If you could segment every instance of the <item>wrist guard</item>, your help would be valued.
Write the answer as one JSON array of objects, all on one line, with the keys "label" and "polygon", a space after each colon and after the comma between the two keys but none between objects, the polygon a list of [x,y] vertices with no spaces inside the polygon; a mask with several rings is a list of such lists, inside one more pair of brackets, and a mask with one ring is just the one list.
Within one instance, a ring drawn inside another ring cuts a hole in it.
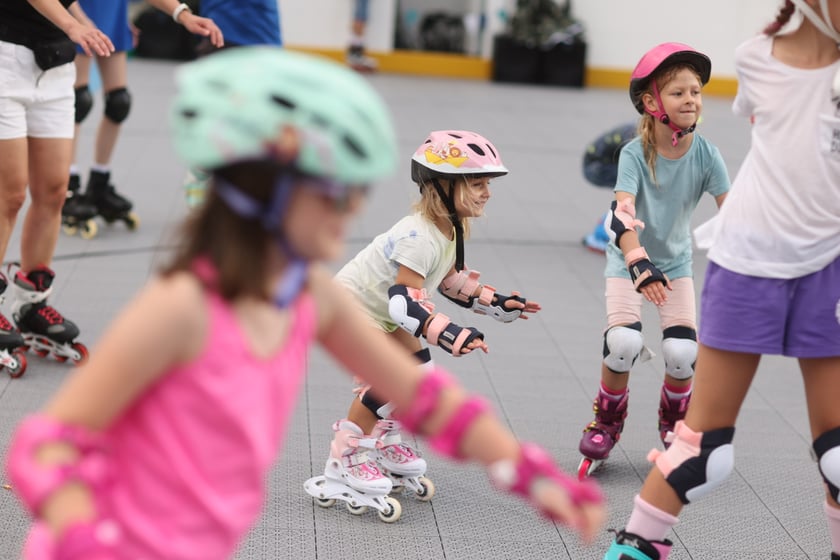
[{"label": "wrist guard", "polygon": [[642,287],[654,282],[660,282],[666,286],[668,282],[667,277],[650,261],[646,252],[643,248],[638,248],[628,252],[625,261],[628,266],[628,270],[637,292],[640,292]]},{"label": "wrist guard", "polygon": [[429,343],[438,346],[455,357],[461,356],[462,349],[477,339],[484,339],[484,334],[472,327],[463,328],[452,322],[449,317],[441,313],[435,313],[427,328],[425,337]]},{"label": "wrist guard", "polygon": [[512,300],[525,304],[527,300],[519,296],[506,296],[496,293],[494,293],[491,299],[492,303],[488,305],[483,304],[478,297],[474,302],[472,308],[474,312],[492,317],[496,320],[505,323],[510,323],[520,317],[522,309],[517,308],[509,309],[504,306],[506,302]]}]

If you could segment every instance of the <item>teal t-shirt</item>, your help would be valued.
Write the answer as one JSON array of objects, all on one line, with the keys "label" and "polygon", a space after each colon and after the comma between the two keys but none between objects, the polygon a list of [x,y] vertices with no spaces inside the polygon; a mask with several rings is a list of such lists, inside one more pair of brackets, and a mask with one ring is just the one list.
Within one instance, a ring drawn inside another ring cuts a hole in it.
[{"label": "teal t-shirt", "polygon": [[[695,133],[689,150],[679,159],[673,160],[658,156],[656,162],[656,179],[658,184],[653,183],[644,157],[641,140],[637,137],[627,144],[620,153],[615,191],[622,191],[635,196],[636,217],[645,223],[645,229],[638,232],[641,245],[645,248],[652,263],[671,279],[692,276],[692,241],[690,229],[692,215],[704,192],[716,197],[729,191],[730,183],[725,164],[718,149],[703,137]],[[621,250],[613,243],[608,243],[605,277],[619,277],[630,278]]]}]

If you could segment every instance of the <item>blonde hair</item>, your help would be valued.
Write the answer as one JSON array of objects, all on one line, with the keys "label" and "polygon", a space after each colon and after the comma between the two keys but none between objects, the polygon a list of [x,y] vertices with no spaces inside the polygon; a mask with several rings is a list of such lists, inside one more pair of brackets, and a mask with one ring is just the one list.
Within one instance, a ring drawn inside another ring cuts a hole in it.
[{"label": "blonde hair", "polygon": [[[650,114],[645,112],[640,119],[638,126],[638,135],[642,144],[643,154],[648,167],[650,177],[653,184],[658,186],[656,175],[656,163],[658,154],[656,146],[655,135],[656,119]],[[698,80],[702,84],[701,76],[695,67],[689,64],[682,63],[672,65],[660,70],[652,77],[642,95],[649,94],[654,97],[652,84],[656,84],[658,91],[662,90],[682,69],[689,69],[694,73]]]},{"label": "blonde hair", "polygon": [[[420,198],[413,203],[412,210],[418,213],[426,219],[434,223],[442,219],[450,220],[450,214],[444,202],[438,193],[431,180],[421,183],[417,183],[420,190]],[[451,188],[455,189],[455,195],[463,205],[469,204],[464,187],[468,181],[466,175],[451,179],[438,179],[441,187],[451,195]],[[470,218],[460,218],[465,240],[469,238],[470,232]]]}]

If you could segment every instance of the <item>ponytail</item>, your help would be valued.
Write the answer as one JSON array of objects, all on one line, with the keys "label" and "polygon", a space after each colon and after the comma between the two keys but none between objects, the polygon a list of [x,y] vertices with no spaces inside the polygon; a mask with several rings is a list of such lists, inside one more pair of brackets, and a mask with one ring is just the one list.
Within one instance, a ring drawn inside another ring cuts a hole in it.
[{"label": "ponytail", "polygon": [[791,0],[785,0],[777,15],[775,20],[762,30],[765,35],[772,36],[776,35],[790,20],[795,10],[795,6]]}]

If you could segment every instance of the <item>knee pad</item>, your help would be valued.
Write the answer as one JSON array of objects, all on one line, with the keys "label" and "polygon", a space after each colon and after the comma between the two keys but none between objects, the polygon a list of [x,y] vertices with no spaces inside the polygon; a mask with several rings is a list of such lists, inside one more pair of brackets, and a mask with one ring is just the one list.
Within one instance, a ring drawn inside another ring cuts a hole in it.
[{"label": "knee pad", "polygon": [[812,446],[816,461],[818,462],[819,470],[828,487],[830,494],[835,501],[840,500],[840,426],[824,433],[815,439]]},{"label": "knee pad", "polygon": [[640,355],[644,347],[643,337],[641,332],[642,326],[640,321],[626,326],[618,326],[610,328],[604,335],[603,362],[610,370],[616,373],[628,373],[636,360]]},{"label": "knee pad", "polygon": [[126,88],[119,88],[108,92],[105,96],[105,105],[104,114],[108,119],[117,124],[122,123],[127,117],[129,113],[131,105],[131,96]]},{"label": "knee pad", "polygon": [[732,444],[735,428],[731,427],[717,429],[706,432],[696,432],[687,427],[683,421],[679,421],[676,425],[670,445],[665,452],[655,449],[649,453],[648,458],[661,471],[669,485],[673,488],[684,505],[705,495],[720,485],[731,473],[734,467],[734,448]]},{"label": "knee pad", "polygon": [[88,85],[75,88],[75,123],[78,124],[82,123],[92,109],[93,103],[93,98]]},{"label": "knee pad", "polygon": [[693,377],[697,354],[696,332],[694,328],[683,326],[668,327],[663,332],[662,351],[665,364],[665,373],[674,378],[684,380]]}]

